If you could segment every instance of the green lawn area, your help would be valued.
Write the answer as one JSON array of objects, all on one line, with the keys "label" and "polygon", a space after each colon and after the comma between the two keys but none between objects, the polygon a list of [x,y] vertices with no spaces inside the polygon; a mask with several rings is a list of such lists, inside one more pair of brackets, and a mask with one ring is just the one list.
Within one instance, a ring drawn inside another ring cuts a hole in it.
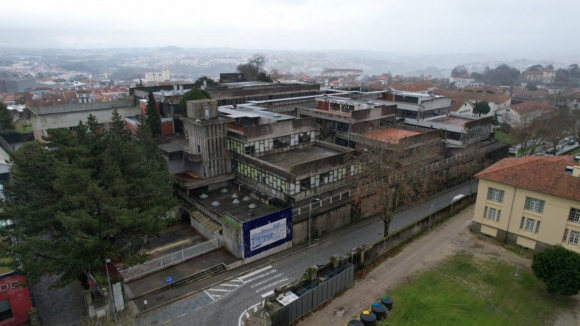
[{"label": "green lawn area", "polygon": [[460,325],[519,325],[526,326],[550,324],[559,308],[572,308],[573,300],[567,297],[549,294],[542,282],[536,279],[530,272],[520,269],[518,278],[514,276],[515,266],[493,260],[483,260],[475,258],[467,252],[460,252],[439,264],[434,268],[418,275],[408,284],[401,284],[387,294],[394,299],[394,310],[388,314],[388,318],[377,325],[443,325],[447,326]]},{"label": "green lawn area", "polygon": [[578,148],[577,148],[566,154],[567,155],[571,156],[580,155],[580,147]]},{"label": "green lawn area", "polygon": [[[1,266],[0,267],[0,274],[3,274],[12,271],[12,269],[7,267]],[[11,260],[8,258],[0,258],[0,262],[5,263],[9,262]]]},{"label": "green lawn area", "polygon": [[495,138],[496,140],[505,141],[511,144],[512,143],[514,142],[513,138],[505,133],[501,131],[497,130],[496,132],[495,130]]}]

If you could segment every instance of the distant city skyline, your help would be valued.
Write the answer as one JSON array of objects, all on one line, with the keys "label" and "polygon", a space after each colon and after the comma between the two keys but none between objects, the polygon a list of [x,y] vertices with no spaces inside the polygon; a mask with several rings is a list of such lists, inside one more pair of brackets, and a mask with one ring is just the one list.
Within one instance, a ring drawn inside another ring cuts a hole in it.
[{"label": "distant city skyline", "polygon": [[575,16],[580,10],[580,2],[570,0],[547,2],[537,0],[483,1],[445,0],[441,1],[413,0],[402,1],[376,0],[357,2],[342,0],[327,1],[291,0],[276,1],[258,0],[236,1],[176,1],[155,3],[131,0],[121,1],[103,0],[95,4],[57,0],[46,2],[22,0],[2,3],[3,18],[0,22],[0,47],[39,48],[97,48],[160,47],[172,45],[187,48],[215,48],[324,51],[329,50],[353,50],[410,53],[488,53],[532,57],[568,56],[580,54],[580,44],[571,38],[580,26]]}]

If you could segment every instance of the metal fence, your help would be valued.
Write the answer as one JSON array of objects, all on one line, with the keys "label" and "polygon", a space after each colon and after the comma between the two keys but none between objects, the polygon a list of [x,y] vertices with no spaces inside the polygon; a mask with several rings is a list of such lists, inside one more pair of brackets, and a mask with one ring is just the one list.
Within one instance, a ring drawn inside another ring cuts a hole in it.
[{"label": "metal fence", "polygon": [[339,272],[317,286],[306,289],[302,288],[294,289],[293,292],[300,297],[296,300],[276,311],[272,315],[272,326],[286,326],[292,323],[332,297],[339,292],[352,284],[354,280],[354,266],[351,264],[347,264]]},{"label": "metal fence", "polygon": [[182,250],[171,254],[148,261],[142,264],[131,267],[120,271],[123,277],[126,282],[152,273],[167,267],[183,262],[219,248],[223,246],[223,241],[221,238],[217,238]]}]

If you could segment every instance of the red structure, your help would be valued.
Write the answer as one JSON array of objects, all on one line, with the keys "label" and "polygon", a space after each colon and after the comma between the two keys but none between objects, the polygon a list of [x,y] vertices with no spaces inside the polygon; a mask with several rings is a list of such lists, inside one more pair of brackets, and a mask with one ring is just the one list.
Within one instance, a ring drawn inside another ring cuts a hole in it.
[{"label": "red structure", "polygon": [[25,277],[18,275],[13,272],[10,272],[5,274],[0,275],[0,326],[19,326],[28,324],[29,320],[28,313],[32,307],[32,303],[28,287],[22,286],[26,281]]}]

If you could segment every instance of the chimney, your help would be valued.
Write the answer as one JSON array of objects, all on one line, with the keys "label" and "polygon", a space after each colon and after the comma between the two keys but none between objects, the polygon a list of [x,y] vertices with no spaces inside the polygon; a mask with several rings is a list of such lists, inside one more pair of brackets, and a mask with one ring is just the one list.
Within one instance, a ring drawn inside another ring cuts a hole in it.
[{"label": "chimney", "polygon": [[183,85],[179,85],[179,90],[182,91],[183,91]]},{"label": "chimney", "polygon": [[575,177],[580,177],[580,166],[574,166],[574,168],[572,172],[572,176]]},{"label": "chimney", "polygon": [[174,92],[177,91],[177,85],[173,85],[173,90]]}]

